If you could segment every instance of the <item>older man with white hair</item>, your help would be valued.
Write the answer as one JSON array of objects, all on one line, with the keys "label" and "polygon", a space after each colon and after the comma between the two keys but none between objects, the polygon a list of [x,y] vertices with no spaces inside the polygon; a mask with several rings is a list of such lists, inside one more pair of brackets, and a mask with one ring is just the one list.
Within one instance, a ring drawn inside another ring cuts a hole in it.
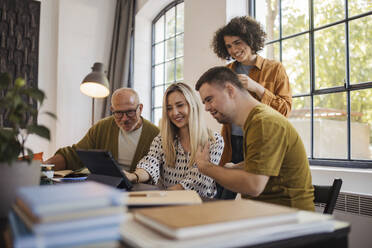
[{"label": "older man with white hair", "polygon": [[75,170],[84,167],[77,154],[75,149],[103,149],[111,152],[113,156],[119,163],[125,171],[133,172],[138,162],[147,152],[154,137],[159,133],[159,129],[149,121],[141,117],[143,106],[140,102],[137,92],[129,88],[120,88],[115,91],[112,96],[111,107],[112,115],[101,120],[91,127],[86,134],[78,143],[71,146],[62,148],[57,151],[54,156],[43,162],[46,164],[55,164],[54,170],[61,170],[68,169]]}]

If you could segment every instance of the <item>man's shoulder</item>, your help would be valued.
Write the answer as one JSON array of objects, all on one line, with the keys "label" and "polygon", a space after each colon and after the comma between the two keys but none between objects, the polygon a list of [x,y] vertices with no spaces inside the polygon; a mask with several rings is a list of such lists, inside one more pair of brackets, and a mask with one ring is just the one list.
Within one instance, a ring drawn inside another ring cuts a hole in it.
[{"label": "man's shoulder", "polygon": [[114,123],[115,125],[115,121],[113,116],[109,116],[107,117],[106,117],[98,121],[93,127],[96,126],[103,126],[110,125]]},{"label": "man's shoulder", "polygon": [[159,128],[154,124],[148,120],[142,117],[143,122],[143,126],[144,128],[159,132]]},{"label": "man's shoulder", "polygon": [[282,126],[287,124],[288,120],[278,112],[270,107],[264,104],[260,104],[255,107],[252,110],[246,121],[246,125],[244,126],[250,125],[254,125],[259,123],[261,125],[268,124],[266,123],[271,123],[271,125],[275,124],[277,126]]}]

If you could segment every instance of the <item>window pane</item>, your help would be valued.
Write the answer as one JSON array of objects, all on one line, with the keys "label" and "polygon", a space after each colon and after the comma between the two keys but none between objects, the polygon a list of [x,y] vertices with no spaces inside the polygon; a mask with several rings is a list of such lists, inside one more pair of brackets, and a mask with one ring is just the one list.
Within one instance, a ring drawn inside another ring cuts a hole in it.
[{"label": "window pane", "polygon": [[280,61],[280,55],[279,46],[279,42],[276,42],[265,46],[263,50],[257,53],[264,57],[270,59],[278,61]]},{"label": "window pane", "polygon": [[354,84],[363,82],[372,81],[372,14],[363,18],[357,19],[349,23],[349,34],[350,32],[349,40],[350,62],[350,82]]},{"label": "window pane", "polygon": [[174,82],[175,78],[174,80],[175,64],[175,60],[173,60],[166,63],[166,81],[167,83]]},{"label": "window pane", "polygon": [[306,93],[310,93],[310,85],[309,48],[309,41],[308,34],[288,39],[283,41],[283,64],[286,70],[288,76],[290,80],[290,83],[293,95]]},{"label": "window pane", "polygon": [[372,89],[365,89],[367,90],[353,91],[351,93],[351,159],[365,159],[372,160]]},{"label": "window pane", "polygon": [[345,73],[345,31],[344,24],[341,24],[315,32],[315,85],[317,89],[322,88],[326,88],[331,87],[340,86],[344,85]]},{"label": "window pane", "polygon": [[297,98],[293,98],[292,105],[292,110],[289,117],[289,120],[296,129],[300,136],[302,140],[306,150],[308,157],[310,157],[311,153],[311,114],[310,97],[299,97]]},{"label": "window pane", "polygon": [[166,60],[173,59],[175,56],[175,38],[172,38],[166,41]]},{"label": "window pane", "polygon": [[155,24],[155,43],[159,42],[160,41],[164,40],[164,16],[162,16]]},{"label": "window pane", "polygon": [[155,64],[157,64],[163,62],[164,62],[164,43],[162,43],[164,42],[160,43],[156,45],[155,46]]},{"label": "window pane", "polygon": [[309,13],[308,5],[308,1],[290,0],[282,0],[282,31],[284,37],[290,35],[304,31],[309,29],[309,22],[308,11]]},{"label": "window pane", "polygon": [[367,12],[371,11],[372,9],[372,1],[370,0],[348,0],[349,14],[350,17],[353,16]]},{"label": "window pane", "polygon": [[179,58],[177,58],[176,63],[176,81],[179,81],[183,79],[183,57]]},{"label": "window pane", "polygon": [[345,11],[344,0],[314,0],[314,25],[315,27],[324,25],[326,24],[335,22],[345,18]]},{"label": "window pane", "polygon": [[160,126],[160,122],[162,115],[162,108],[157,108],[153,110],[154,112],[154,124],[158,126]]},{"label": "window pane", "polygon": [[163,96],[164,92],[164,88],[161,84],[161,86],[158,86],[154,88],[154,107],[161,107],[162,105]]},{"label": "window pane", "polygon": [[154,80],[155,85],[163,84],[164,82],[164,64],[160,64],[160,65],[155,66],[155,82]]},{"label": "window pane", "polygon": [[182,33],[180,36],[179,34],[176,38],[176,56],[182,56],[183,54],[184,47],[183,38],[184,37]]},{"label": "window pane", "polygon": [[184,31],[184,3],[182,3],[177,5],[177,20],[176,33],[179,33]]},{"label": "window pane", "polygon": [[166,38],[168,38],[175,35],[175,8],[172,8],[166,12],[166,18],[165,16],[166,24]]},{"label": "window pane", "polygon": [[314,96],[314,157],[319,158],[327,158],[346,159],[348,154],[347,147],[347,122],[346,99],[346,93],[342,92],[343,93],[336,93],[324,95]]},{"label": "window pane", "polygon": [[272,0],[270,1],[256,1],[256,18],[263,26],[267,34],[267,41],[273,40],[279,38],[279,25],[280,27],[279,20],[279,1],[277,0]]}]

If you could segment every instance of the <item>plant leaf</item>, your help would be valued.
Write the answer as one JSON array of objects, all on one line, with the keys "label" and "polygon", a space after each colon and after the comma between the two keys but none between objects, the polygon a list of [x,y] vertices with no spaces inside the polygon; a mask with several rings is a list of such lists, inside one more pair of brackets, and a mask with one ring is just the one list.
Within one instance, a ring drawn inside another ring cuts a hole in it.
[{"label": "plant leaf", "polygon": [[46,114],[48,115],[54,119],[57,119],[57,117],[54,113],[47,111],[41,113]]},{"label": "plant leaf", "polygon": [[45,96],[44,92],[36,88],[26,88],[28,89],[24,89],[23,92],[24,93],[29,96],[33,99],[34,99],[40,102],[40,104],[42,104],[45,98]]},{"label": "plant leaf", "polygon": [[48,128],[42,125],[33,124],[31,125],[30,125],[26,128],[28,133],[31,134],[33,133],[48,140],[50,140],[50,132]]}]

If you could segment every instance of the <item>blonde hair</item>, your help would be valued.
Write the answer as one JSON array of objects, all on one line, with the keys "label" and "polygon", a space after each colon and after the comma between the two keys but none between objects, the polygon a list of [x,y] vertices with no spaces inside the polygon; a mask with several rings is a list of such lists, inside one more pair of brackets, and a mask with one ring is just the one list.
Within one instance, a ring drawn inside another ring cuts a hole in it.
[{"label": "blonde hair", "polygon": [[161,125],[161,132],[163,150],[165,155],[165,161],[168,166],[173,167],[175,166],[176,158],[176,148],[174,142],[179,129],[170,121],[167,111],[167,99],[170,94],[177,91],[183,94],[189,107],[189,117],[188,121],[190,141],[190,152],[191,154],[188,166],[194,165],[196,152],[199,146],[203,146],[208,143],[208,139],[215,140],[211,130],[206,126],[202,112],[201,102],[195,92],[187,84],[179,82],[180,83],[175,83],[169,86],[166,91],[163,98],[163,105]]}]

